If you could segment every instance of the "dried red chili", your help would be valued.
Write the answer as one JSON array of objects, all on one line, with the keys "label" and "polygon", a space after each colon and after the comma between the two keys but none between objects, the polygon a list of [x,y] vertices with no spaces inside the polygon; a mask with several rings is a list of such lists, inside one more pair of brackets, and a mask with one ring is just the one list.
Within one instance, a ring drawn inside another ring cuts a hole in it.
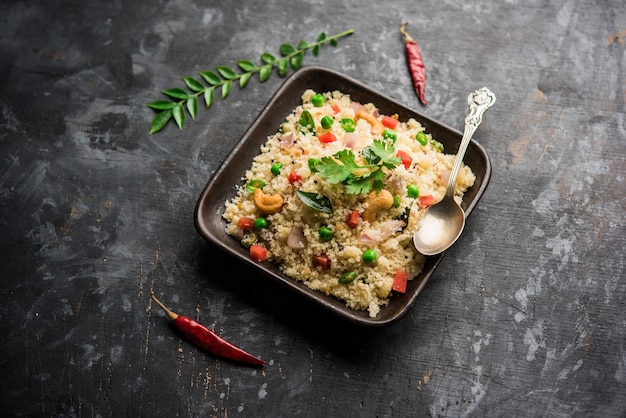
[{"label": "dried red chili", "polygon": [[405,31],[406,22],[402,24],[400,31],[405,38],[405,50],[407,63],[413,83],[414,87],[419,99],[423,105],[427,104],[425,98],[426,76],[425,68],[420,48],[416,41],[409,35]]},{"label": "dried red chili", "polygon": [[151,298],[164,310],[167,315],[174,323],[183,336],[201,348],[218,357],[238,363],[257,367],[265,364],[265,361],[254,356],[225,340],[203,325],[189,317],[176,314],[167,308],[161,301],[159,301],[151,290]]}]

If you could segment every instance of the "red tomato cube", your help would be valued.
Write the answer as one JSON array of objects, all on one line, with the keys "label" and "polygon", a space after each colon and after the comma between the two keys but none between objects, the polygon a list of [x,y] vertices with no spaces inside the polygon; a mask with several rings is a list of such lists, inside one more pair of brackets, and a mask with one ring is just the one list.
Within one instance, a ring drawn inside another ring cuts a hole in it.
[{"label": "red tomato cube", "polygon": [[397,270],[394,277],[393,287],[392,288],[393,290],[401,293],[405,293],[408,279],[408,275],[407,271]]}]

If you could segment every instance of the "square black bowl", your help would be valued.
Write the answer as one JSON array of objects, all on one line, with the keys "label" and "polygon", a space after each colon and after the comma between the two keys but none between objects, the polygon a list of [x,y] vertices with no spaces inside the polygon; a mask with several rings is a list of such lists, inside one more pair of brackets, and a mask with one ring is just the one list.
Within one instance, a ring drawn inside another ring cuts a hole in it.
[{"label": "square black bowl", "polygon": [[[194,217],[195,226],[200,235],[210,243],[222,249],[239,261],[248,265],[251,270],[260,273],[278,282],[302,297],[309,298],[324,308],[353,323],[371,327],[387,325],[403,317],[413,305],[445,254],[427,257],[423,270],[418,276],[409,281],[405,293],[392,295],[389,304],[383,307],[375,318],[371,318],[366,311],[358,311],[346,307],[343,301],[310,289],[304,284],[283,274],[277,265],[269,262],[258,263],[250,258],[249,253],[238,240],[225,233],[226,222],[222,216],[225,209],[225,202],[235,196],[236,188],[269,136],[277,132],[287,116],[301,103],[301,96],[308,88],[318,92],[339,91],[350,96],[354,101],[362,103],[374,103],[382,114],[398,114],[400,121],[413,118],[422,124],[428,133],[443,144],[446,153],[456,153],[462,137],[461,132],[417,112],[354,79],[329,69],[311,66],[301,68],[286,79],[204,188],[196,205]],[[491,164],[485,149],[477,142],[472,139],[464,158],[464,163],[471,167],[476,176],[475,185],[465,193],[462,207],[468,217],[485,191],[491,176]]]}]

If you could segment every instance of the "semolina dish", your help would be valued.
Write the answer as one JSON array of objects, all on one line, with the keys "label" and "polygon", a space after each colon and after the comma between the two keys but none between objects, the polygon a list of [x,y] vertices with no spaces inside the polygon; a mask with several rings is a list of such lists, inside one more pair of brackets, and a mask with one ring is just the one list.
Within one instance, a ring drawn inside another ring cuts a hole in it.
[{"label": "semolina dish", "polygon": [[[412,236],[425,208],[441,200],[445,193],[454,157],[414,119],[402,121],[395,115],[381,115],[374,103],[355,103],[349,96],[338,91],[322,92],[307,90],[302,96],[302,103],[288,115],[278,132],[268,137],[237,188],[235,197],[226,202],[223,216],[228,222],[225,231],[250,249],[250,256],[258,262],[275,262],[284,274],[303,283],[310,288],[343,301],[351,309],[367,311],[370,317],[375,317],[394,295],[405,292],[407,282],[422,272],[425,259],[413,246]],[[460,170],[455,191],[459,204],[466,190],[474,184],[475,175],[465,164]]]}]

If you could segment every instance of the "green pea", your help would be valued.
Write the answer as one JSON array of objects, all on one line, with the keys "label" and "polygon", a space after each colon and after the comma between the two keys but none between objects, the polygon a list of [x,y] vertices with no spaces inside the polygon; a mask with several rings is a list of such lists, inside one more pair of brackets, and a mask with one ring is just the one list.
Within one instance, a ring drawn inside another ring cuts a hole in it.
[{"label": "green pea", "polygon": [[343,129],[347,132],[354,132],[356,128],[356,124],[354,120],[347,118],[343,118],[340,122]]},{"label": "green pea", "polygon": [[262,189],[265,185],[265,182],[261,180],[255,179],[254,179],[246,183],[245,189],[250,193],[254,193],[254,191],[258,188]]},{"label": "green pea", "polygon": [[350,283],[356,279],[358,274],[356,272],[350,271],[351,272],[346,272],[341,275],[338,280],[339,284],[345,285]]},{"label": "green pea", "polygon": [[417,185],[413,184],[409,184],[407,187],[407,196],[410,198],[417,198],[419,195],[419,189]]},{"label": "green pea", "polygon": [[259,230],[263,229],[267,227],[268,223],[266,219],[261,217],[259,217],[255,219],[253,227],[255,228],[253,229]]},{"label": "green pea", "polygon": [[392,208],[396,208],[400,206],[401,200],[399,196],[393,196],[393,201]]},{"label": "green pea", "polygon": [[386,139],[390,139],[395,142],[397,139],[397,135],[395,131],[390,129],[385,129],[382,134],[383,138]]},{"label": "green pea", "polygon": [[334,122],[334,118],[331,116],[327,115],[321,118],[321,124],[324,129],[330,129],[332,126]]},{"label": "green pea", "polygon": [[318,231],[320,240],[323,242],[325,242],[329,241],[333,238],[334,234],[333,230],[329,228],[326,226],[321,226]]},{"label": "green pea", "polygon": [[427,145],[429,140],[428,139],[427,135],[422,131],[421,131],[416,134],[416,138],[415,138],[422,146],[426,146]]},{"label": "green pea", "polygon": [[322,107],[325,101],[324,97],[322,94],[318,93],[319,94],[315,94],[312,99],[312,104],[316,107]]},{"label": "green pea", "polygon": [[365,264],[371,264],[376,262],[378,255],[375,249],[368,249],[364,251],[362,255],[362,259]]}]

